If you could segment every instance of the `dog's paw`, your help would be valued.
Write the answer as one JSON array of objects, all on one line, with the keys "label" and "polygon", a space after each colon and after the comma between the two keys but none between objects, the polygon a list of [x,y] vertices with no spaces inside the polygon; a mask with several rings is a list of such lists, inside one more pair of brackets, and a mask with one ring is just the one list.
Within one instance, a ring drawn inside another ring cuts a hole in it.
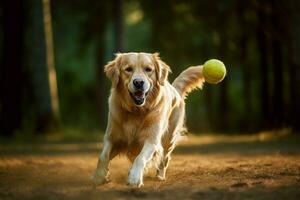
[{"label": "dog's paw", "polygon": [[131,186],[134,186],[139,187],[143,186],[143,182],[142,175],[141,173],[130,172],[127,180],[127,184]]},{"label": "dog's paw", "polygon": [[161,181],[165,181],[166,180],[165,176],[163,176],[157,175],[157,178]]},{"label": "dog's paw", "polygon": [[92,182],[94,186],[96,186],[104,184],[109,182],[109,181],[108,177],[100,173],[99,173],[96,171],[90,178],[90,179]]},{"label": "dog's paw", "polygon": [[163,181],[166,180],[165,175],[165,170],[163,169],[159,169],[161,170],[157,170],[157,172],[156,176],[159,180]]}]

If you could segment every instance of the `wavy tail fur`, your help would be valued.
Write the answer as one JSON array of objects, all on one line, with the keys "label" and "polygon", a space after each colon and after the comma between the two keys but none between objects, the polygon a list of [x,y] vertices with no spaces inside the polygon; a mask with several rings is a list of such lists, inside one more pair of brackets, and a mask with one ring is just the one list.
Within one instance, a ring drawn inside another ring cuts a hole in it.
[{"label": "wavy tail fur", "polygon": [[202,73],[203,66],[191,66],[185,70],[176,78],[172,84],[177,90],[181,96],[185,97],[189,93],[193,90],[196,89],[202,89],[203,83],[204,85],[205,80]]}]

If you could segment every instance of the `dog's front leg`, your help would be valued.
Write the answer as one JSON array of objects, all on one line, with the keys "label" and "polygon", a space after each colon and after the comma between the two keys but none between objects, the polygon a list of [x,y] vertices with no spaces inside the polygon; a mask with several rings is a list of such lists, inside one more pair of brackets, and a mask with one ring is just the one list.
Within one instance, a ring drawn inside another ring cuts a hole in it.
[{"label": "dog's front leg", "polygon": [[157,152],[158,145],[153,142],[147,141],[145,141],[144,145],[141,152],[140,153],[136,158],[134,161],[132,166],[129,172],[128,179],[127,181],[129,185],[131,185],[139,187],[143,185],[143,175],[144,169],[147,163],[151,160],[153,155],[156,150]]},{"label": "dog's front leg", "polygon": [[92,180],[95,185],[99,185],[108,182],[108,175],[109,177],[108,169],[110,160],[113,155],[111,155],[112,147],[112,145],[110,141],[105,137],[104,138],[103,145],[103,149],[100,155],[98,160],[97,167],[92,177]]}]

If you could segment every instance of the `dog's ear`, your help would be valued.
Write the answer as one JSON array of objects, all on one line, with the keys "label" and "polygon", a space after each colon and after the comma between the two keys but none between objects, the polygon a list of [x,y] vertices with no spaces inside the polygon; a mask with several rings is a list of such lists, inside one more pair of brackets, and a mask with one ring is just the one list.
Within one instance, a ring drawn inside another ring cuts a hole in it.
[{"label": "dog's ear", "polygon": [[113,86],[116,86],[118,84],[119,80],[120,70],[120,66],[122,54],[121,53],[117,53],[115,59],[109,62],[104,67],[104,71],[106,75],[112,82]]},{"label": "dog's ear", "polygon": [[161,60],[158,53],[154,53],[153,56],[154,61],[156,70],[155,69],[156,73],[157,80],[160,85],[164,85],[165,83],[166,80],[167,82],[168,75],[171,71],[170,67],[164,62]]}]

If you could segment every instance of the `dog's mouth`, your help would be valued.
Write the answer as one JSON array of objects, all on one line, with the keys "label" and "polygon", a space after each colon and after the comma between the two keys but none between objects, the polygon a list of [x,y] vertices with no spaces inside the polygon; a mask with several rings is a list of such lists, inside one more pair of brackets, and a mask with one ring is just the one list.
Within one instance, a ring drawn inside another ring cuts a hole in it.
[{"label": "dog's mouth", "polygon": [[148,92],[143,92],[145,91],[138,90],[138,91],[131,93],[133,92],[129,92],[136,105],[140,106],[144,104],[145,101],[148,94]]}]

